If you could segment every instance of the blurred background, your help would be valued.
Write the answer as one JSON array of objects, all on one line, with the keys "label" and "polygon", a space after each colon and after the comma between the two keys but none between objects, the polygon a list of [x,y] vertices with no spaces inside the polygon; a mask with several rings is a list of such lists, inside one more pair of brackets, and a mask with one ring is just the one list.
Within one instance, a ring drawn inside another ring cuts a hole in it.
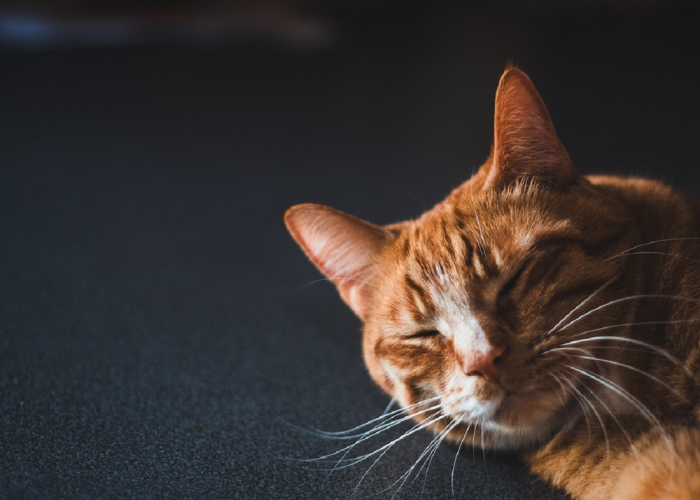
[{"label": "blurred background", "polygon": [[[207,140],[208,154],[226,154],[227,143],[272,145],[294,149],[315,140],[324,145],[329,136],[356,144],[355,154],[370,140],[391,146],[395,154],[412,156],[419,147],[428,160],[433,153],[457,155],[461,162],[479,162],[484,156],[490,140],[490,102],[500,70],[511,60],[531,75],[555,116],[581,127],[570,131],[565,122],[560,133],[584,168],[590,165],[623,169],[671,162],[690,152],[697,106],[693,94],[697,65],[697,2],[677,0],[623,0],[426,2],[375,0],[122,1],[21,0],[0,6],[0,46],[3,50],[5,102],[21,100],[36,85],[53,78],[43,98],[89,98],[82,86],[100,87],[114,99],[124,98],[123,118],[136,103],[127,97],[129,81],[140,82],[137,99],[151,100],[148,115],[173,113],[173,133],[195,132],[194,140]],[[645,149],[630,128],[643,127],[665,148]],[[220,165],[220,158],[196,162],[200,169]],[[22,112],[52,112],[39,102]],[[95,109],[85,101],[82,110],[72,109],[75,114],[88,114]],[[192,143],[171,140],[166,145],[183,148]],[[205,123],[196,123],[207,107]],[[178,162],[183,165],[193,159],[185,157]],[[469,127],[481,132],[466,134]]]},{"label": "blurred background", "polygon": [[[58,148],[69,146],[54,134],[69,133],[89,147],[99,147],[106,158],[132,152],[149,164],[172,169],[213,169],[248,168],[260,176],[272,167],[276,175],[308,169],[293,180],[313,182],[317,173],[363,183],[402,182],[400,164],[407,160],[423,165],[425,173],[455,184],[486,157],[491,139],[492,99],[500,72],[509,60],[528,72],[547,102],[560,134],[580,169],[668,175],[672,181],[677,169],[693,160],[699,102],[695,95],[698,54],[698,2],[678,0],[602,0],[548,1],[400,2],[385,0],[114,1],[24,0],[0,6],[0,46],[2,50],[5,141],[23,143],[36,136],[38,126],[52,129],[40,139],[44,150],[52,140]],[[158,161],[145,161],[148,154],[158,155]]]},{"label": "blurred background", "polygon": [[[347,498],[361,476],[316,473],[284,458],[311,458],[334,449],[288,425],[336,430],[351,427],[378,415],[388,402],[367,376],[361,357],[359,324],[288,237],[280,217],[285,207],[302,202],[325,203],[380,224],[417,216],[466,179],[487,158],[492,138],[493,98],[502,69],[511,61],[529,74],[547,104],[561,138],[579,171],[654,176],[694,195],[700,187],[698,152],[700,11],[697,1],[627,0],[416,2],[380,0],[121,1],[19,0],[0,4],[0,498],[310,498]],[[563,498],[532,479],[517,463],[501,456],[480,463],[469,450],[458,464],[457,498]],[[414,462],[429,438],[417,436],[380,464],[366,482],[372,494],[385,488]],[[436,456],[427,489],[430,498],[453,498],[449,479],[456,450],[445,446]],[[401,498],[422,498],[419,486],[403,492]]]}]

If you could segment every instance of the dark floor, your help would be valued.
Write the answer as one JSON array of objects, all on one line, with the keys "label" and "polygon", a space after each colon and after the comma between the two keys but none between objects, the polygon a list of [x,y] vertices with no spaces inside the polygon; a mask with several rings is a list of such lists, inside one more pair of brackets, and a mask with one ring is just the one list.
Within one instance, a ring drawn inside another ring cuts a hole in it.
[{"label": "dark floor", "polygon": [[[500,72],[510,59],[529,73],[548,104],[559,133],[580,171],[657,176],[693,194],[699,187],[698,11],[675,7],[631,14],[618,10],[496,13],[435,11],[404,26],[356,28],[357,19],[331,48],[301,52],[249,41],[213,47],[175,44],[116,48],[0,51],[0,498],[243,498],[247,499],[348,498],[372,461],[330,475],[298,460],[320,456],[343,446],[311,435],[297,427],[336,430],[352,427],[380,414],[389,401],[372,383],[361,361],[359,324],[287,236],[279,215],[290,204],[310,201],[328,204],[382,224],[418,215],[466,178],[487,157],[491,139],[493,97]],[[513,458],[464,449],[443,446],[435,456],[423,491],[423,478],[408,481],[396,498],[452,499],[450,474],[455,463],[454,497],[487,499],[564,498],[531,478]],[[391,486],[417,459],[431,437],[417,434],[394,448],[365,478],[356,498],[367,498]],[[367,452],[391,440],[388,436],[362,449]]]}]

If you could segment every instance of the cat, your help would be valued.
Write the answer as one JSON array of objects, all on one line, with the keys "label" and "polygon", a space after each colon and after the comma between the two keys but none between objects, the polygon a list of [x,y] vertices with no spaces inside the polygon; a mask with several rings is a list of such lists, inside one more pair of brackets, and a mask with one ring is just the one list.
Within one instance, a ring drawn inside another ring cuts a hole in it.
[{"label": "cat", "polygon": [[313,263],[335,284],[342,298],[363,323],[363,355],[371,377],[419,424],[452,442],[515,451],[535,474],[578,499],[700,499],[700,247],[700,205],[659,182],[640,178],[579,175],[557,135],[548,112],[527,74],[509,65],[500,79],[495,100],[494,139],[490,156],[477,173],[418,219],[380,227],[328,207],[314,204],[295,205],[284,213],[287,229]]}]

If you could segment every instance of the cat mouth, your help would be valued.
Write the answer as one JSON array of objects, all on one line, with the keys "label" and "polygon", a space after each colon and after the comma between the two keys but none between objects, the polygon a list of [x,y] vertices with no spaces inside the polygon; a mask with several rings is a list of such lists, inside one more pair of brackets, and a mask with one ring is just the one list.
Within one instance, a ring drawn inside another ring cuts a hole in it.
[{"label": "cat mouth", "polygon": [[458,442],[471,440],[481,447],[492,449],[518,449],[537,445],[548,439],[561,424],[560,414],[562,409],[562,401],[554,391],[545,389],[533,388],[519,391],[504,391],[501,396],[468,409],[463,408],[445,412],[448,420],[436,423],[436,432],[451,426],[448,432],[451,440]]},{"label": "cat mouth", "polygon": [[501,404],[501,409],[505,406],[526,404],[543,398],[547,398],[554,393],[548,389],[529,389],[527,390],[511,392],[513,391],[506,391],[506,394]]},{"label": "cat mouth", "polygon": [[553,417],[563,409],[561,397],[550,389],[533,388],[515,392],[507,392],[500,403],[489,423],[496,429],[503,431],[520,431],[538,428],[542,426],[548,427]]},{"label": "cat mouth", "polygon": [[457,419],[472,422],[476,421],[488,429],[501,431],[514,430],[521,431],[525,429],[535,427],[547,420],[561,408],[561,399],[551,389],[532,388],[518,391],[503,391],[499,397],[471,405],[471,408],[464,408],[456,412]]}]

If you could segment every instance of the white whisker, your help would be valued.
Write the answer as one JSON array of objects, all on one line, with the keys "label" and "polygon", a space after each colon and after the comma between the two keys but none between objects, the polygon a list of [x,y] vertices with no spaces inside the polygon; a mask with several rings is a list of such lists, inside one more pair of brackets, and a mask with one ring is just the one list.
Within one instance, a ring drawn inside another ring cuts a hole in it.
[{"label": "white whisker", "polygon": [[617,384],[601,376],[587,370],[569,365],[565,365],[569,368],[603,385],[628,401],[634,407],[639,411],[641,415],[658,428],[663,435],[669,450],[672,456],[674,455],[674,450],[669,437],[661,423],[655,415],[633,395]]},{"label": "white whisker", "polygon": [[[400,483],[398,487],[392,496],[393,499],[402,488],[411,475],[413,471],[424,458],[423,464],[416,475],[414,481],[419,477],[429,458],[431,458],[433,450],[437,450],[444,437],[458,422],[452,422],[447,426],[438,434],[433,439],[419,456],[412,466],[393,483],[383,490],[382,493],[391,489],[399,483]],[[427,470],[426,472],[426,480],[427,478]]]},{"label": "white whisker", "polygon": [[[484,442],[484,424],[483,426],[484,417],[482,417],[481,420],[480,424],[481,436],[481,444],[482,454],[484,462],[484,465],[486,465],[485,447]],[[488,476],[488,471],[486,471],[486,472]]]},{"label": "white whisker", "polygon": [[549,336],[553,332],[558,329],[560,325],[566,321],[577,311],[584,306],[590,301],[599,293],[609,286],[614,281],[619,278],[619,273],[609,280],[600,287],[593,292],[585,299],[581,302],[561,319],[551,330],[549,330],[545,336]]},{"label": "white whisker", "polygon": [[[390,413],[390,410],[392,406],[396,403],[396,399],[392,398],[389,402],[385,409],[382,413],[382,415],[386,415]],[[435,396],[434,398],[429,398],[427,401],[433,400],[439,398],[439,396]],[[415,404],[421,404],[425,403],[425,401],[424,401]],[[416,405],[414,405],[409,406],[412,407]]]},{"label": "white whisker", "polygon": [[694,298],[674,296],[675,295],[653,294],[641,294],[625,297],[610,301],[587,312],[578,317],[559,329],[558,331],[562,331],[567,328],[588,316],[600,310],[611,306],[620,303],[632,300],[647,298],[660,298],[678,300],[689,302],[699,302],[700,300]]},{"label": "white whisker", "polygon": [[[579,405],[581,407],[582,413],[586,422],[587,430],[590,442],[591,438],[591,426],[586,407],[582,402],[581,398],[580,393],[566,377],[565,377],[558,372],[561,377],[565,381],[570,385],[575,392],[572,392],[566,389],[559,379],[555,378],[565,392],[568,392],[572,395]],[[590,405],[590,402],[586,401],[589,405]]]},{"label": "white whisker", "polygon": [[636,458],[639,463],[640,460],[636,447],[633,442],[633,441],[623,425],[619,421],[613,412],[597,394],[597,393],[587,386],[587,385],[583,384],[581,385],[592,394],[605,409],[621,430],[625,436],[630,445],[630,447]]},{"label": "white whisker", "polygon": [[353,496],[356,493],[363,481],[373,468],[381,459],[396,443],[438,421],[443,420],[447,416],[438,416],[431,420],[418,424],[398,438],[397,438],[371,453],[361,456],[357,460],[350,464],[339,467],[340,469],[353,466],[379,453],[381,453],[374,462],[373,462],[360,479],[353,492]]},{"label": "white whisker", "polygon": [[[599,422],[603,433],[606,445],[606,457],[609,457],[610,448],[609,445],[609,441],[606,428],[596,408],[586,396],[566,377],[562,375],[562,377],[566,383],[570,385],[573,390],[587,403],[595,415]],[[589,428],[589,443],[591,439],[590,428]]]},{"label": "white whisker", "polygon": [[619,385],[601,376],[583,368],[569,365],[565,365],[566,367],[579,373],[597,382],[623,397],[635,407],[640,413],[648,418],[651,422],[661,426],[660,422],[656,418],[652,412],[630,393]]},{"label": "white whisker", "polygon": [[574,357],[582,359],[592,360],[598,362],[607,363],[626,368],[646,376],[651,379],[655,381],[677,395],[685,401],[690,403],[686,397],[670,386],[658,378],[635,367],[622,363],[615,361],[597,357],[593,356],[589,356],[571,355]]},{"label": "white whisker", "polygon": [[[562,343],[559,347],[582,344],[587,342],[599,340],[616,341],[624,342],[645,347],[665,357],[677,365],[683,368],[684,370],[689,376],[694,377],[693,373],[677,358],[661,348],[652,344],[635,339],[625,337],[613,336],[594,336],[586,338],[574,340]],[[551,351],[553,349],[550,349],[544,353]]]},{"label": "white whisker", "polygon": [[589,333],[593,333],[607,330],[616,328],[636,326],[662,325],[667,324],[676,324],[693,323],[700,322],[700,319],[688,319],[686,320],[670,320],[656,321],[636,322],[615,324],[588,330],[573,335],[570,337],[576,337],[585,335]]},{"label": "white whisker", "polygon": [[[587,355],[592,356],[592,354],[590,350],[582,348],[570,347],[555,347],[550,348],[546,351],[542,352],[541,355],[553,352],[567,351],[581,352]],[[596,348],[597,346],[592,347]]]},{"label": "white whisker", "polygon": [[454,479],[456,466],[460,451],[468,432],[471,427],[471,421],[467,426],[465,430],[464,434],[459,444],[455,457],[453,464],[451,475],[451,486],[452,498],[455,499],[454,484]]},{"label": "white whisker", "polygon": [[393,399],[381,415],[367,422],[347,430],[334,432],[324,431],[317,429],[311,429],[315,434],[328,439],[350,439],[364,435],[364,433],[352,435],[350,434],[359,430],[367,427],[383,420],[390,420],[398,416],[403,414],[408,410],[433,402],[441,398],[439,396],[435,396],[408,406],[399,408],[393,411],[387,413],[387,411],[395,401]]},{"label": "white whisker", "polygon": [[305,288],[312,285],[322,282],[329,282],[333,283],[336,281],[353,281],[367,285],[375,288],[379,288],[378,286],[372,283],[359,279],[340,276],[329,276],[331,277],[320,278],[309,282],[295,288],[291,289],[288,293],[296,292]]},{"label": "white whisker", "polygon": [[696,260],[680,254],[664,252],[643,251],[641,252],[634,252],[616,256],[614,257],[610,257],[608,260],[615,258],[631,256],[632,255],[658,255],[665,256],[674,257],[686,260],[692,263],[699,264],[700,262]]},{"label": "white whisker", "polygon": [[443,420],[447,416],[437,416],[414,426],[399,437],[384,445],[372,452],[360,456],[341,460],[346,464],[336,467],[338,469],[342,469],[351,467],[372,457],[384,451],[387,451],[397,443],[409,436],[415,434],[415,433],[424,429],[428,426],[438,421]]},{"label": "white whisker", "polygon": [[440,446],[449,433],[459,424],[459,421],[454,421],[441,432],[438,436],[439,440],[437,442],[434,446],[429,456],[419,470],[415,477],[414,481],[419,477],[424,467],[427,465],[424,478],[422,491],[425,491],[429,470],[433,460]]},{"label": "white whisker", "polygon": [[700,238],[694,237],[684,237],[682,238],[675,238],[661,239],[648,242],[634,246],[608,259],[612,259],[642,247],[658,243],[678,241],[699,240]]},{"label": "white whisker", "polygon": [[[344,453],[346,454],[361,443],[379,434],[404,422],[413,418],[413,416],[419,415],[431,411],[438,410],[441,405],[436,405],[434,406],[411,415],[405,416],[398,420],[381,424],[364,434],[354,443],[332,453],[312,459],[301,460],[307,462],[317,462],[326,461],[331,458]],[[422,424],[416,424],[419,426]]]}]

